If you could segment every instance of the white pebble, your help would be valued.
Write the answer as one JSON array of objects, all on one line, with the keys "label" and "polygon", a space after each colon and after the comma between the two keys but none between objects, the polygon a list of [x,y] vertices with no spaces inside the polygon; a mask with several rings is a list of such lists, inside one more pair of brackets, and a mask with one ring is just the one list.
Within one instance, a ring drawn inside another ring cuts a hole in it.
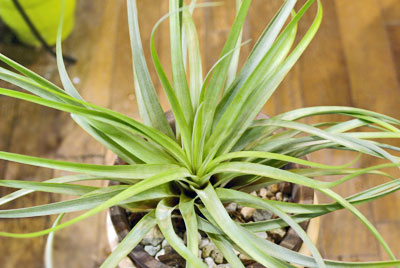
[{"label": "white pebble", "polygon": [[204,261],[207,265],[209,268],[213,268],[217,267],[214,261],[211,257],[208,257],[204,259]]},{"label": "white pebble", "polygon": [[201,249],[202,248],[209,244],[210,242],[208,238],[204,238],[206,239],[202,239],[200,242],[199,248]]},{"label": "white pebble", "polygon": [[163,240],[164,238],[160,230],[156,227],[155,227],[143,238],[142,243],[144,245],[149,245],[156,246],[160,244]]},{"label": "white pebble", "polygon": [[159,256],[165,255],[165,249],[162,249],[155,255],[155,259],[159,260]]},{"label": "white pebble", "polygon": [[144,247],[144,249],[149,255],[154,256],[158,253],[156,252],[159,252],[161,247],[160,245],[156,246],[155,246],[148,245]]},{"label": "white pebble", "polygon": [[168,242],[165,238],[162,242],[161,246],[163,247],[161,248],[164,248],[170,244]]},{"label": "white pebble", "polygon": [[237,210],[238,204],[236,203],[230,203],[230,204],[225,207],[227,208],[225,208],[227,212],[233,212]]},{"label": "white pebble", "polygon": [[268,192],[266,188],[261,188],[259,192],[259,196],[264,199],[268,196],[267,195]]}]

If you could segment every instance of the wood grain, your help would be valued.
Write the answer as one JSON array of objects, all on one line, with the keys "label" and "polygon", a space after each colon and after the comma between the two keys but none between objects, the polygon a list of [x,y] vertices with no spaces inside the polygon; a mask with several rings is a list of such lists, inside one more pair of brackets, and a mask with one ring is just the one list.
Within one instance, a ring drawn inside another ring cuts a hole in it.
[{"label": "wood grain", "polygon": [[[323,0],[325,17],[317,36],[262,111],[272,115],[300,107],[320,105],[345,105],[366,108],[400,118],[398,104],[400,100],[400,2],[396,0]],[[68,67],[68,71],[84,97],[100,105],[107,106],[136,118],[138,114],[133,85],[125,0],[104,0],[100,1],[78,1],[76,29],[64,45],[65,52],[77,58],[77,64]],[[91,163],[105,163],[105,149],[76,126],[68,115],[0,96],[0,150]],[[342,211],[321,218],[321,228],[318,246],[325,257],[341,260],[372,260],[387,259],[387,256],[366,228],[349,213]],[[97,267],[107,254],[104,213],[60,232],[56,236],[57,267]],[[225,0],[223,6],[196,10],[194,15],[200,37],[204,74],[213,65],[219,55],[235,15],[234,1]],[[397,254],[400,250],[399,224],[400,192],[359,208],[378,228]],[[0,264],[4,268],[22,267],[35,268],[43,267],[42,255],[45,238],[22,240],[0,238]],[[156,89],[162,101],[163,108],[167,110],[169,106],[151,62],[149,47],[150,35],[154,23],[164,14],[168,12],[168,2],[162,0],[138,0],[141,34],[146,56]],[[244,40],[251,39],[251,43],[242,48],[240,64],[245,60],[257,38],[282,2],[277,0],[253,0],[245,25]],[[59,83],[54,59],[41,50],[36,50],[13,44],[0,44],[0,51],[22,63],[55,82]],[[13,164],[2,161],[0,165],[1,178],[10,179],[43,180],[63,173]],[[54,217],[20,220],[0,220],[0,230],[27,232],[49,227]],[[168,22],[163,22],[157,32],[156,43],[166,73],[170,76]],[[373,176],[364,176],[354,182],[334,189],[344,196],[381,182],[380,178]],[[37,193],[13,203],[12,207],[36,205],[63,199],[55,195]],[[332,164],[340,164],[351,160],[355,154],[338,154],[334,152],[322,152],[311,156],[312,160]],[[314,8],[299,25],[299,35],[303,34],[315,14]],[[313,118],[307,122],[343,119],[337,116]],[[359,165],[371,165],[379,162],[364,157]],[[0,187],[0,195],[10,192]],[[328,202],[327,198],[319,196],[320,202]]]}]

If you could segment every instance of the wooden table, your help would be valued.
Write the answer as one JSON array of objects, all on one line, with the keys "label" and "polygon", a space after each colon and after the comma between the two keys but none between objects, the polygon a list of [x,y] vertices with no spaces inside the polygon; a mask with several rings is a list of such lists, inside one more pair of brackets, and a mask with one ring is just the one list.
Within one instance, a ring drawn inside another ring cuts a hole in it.
[{"label": "wooden table", "polygon": [[[400,100],[400,0],[324,0],[324,19],[320,30],[314,41],[264,108],[264,112],[273,115],[295,108],[319,105],[343,105],[366,108],[400,118],[399,104]],[[65,52],[77,58],[79,62],[67,69],[83,96],[94,103],[112,108],[137,118],[138,112],[134,93],[125,0],[103,0],[99,1],[78,1],[76,26],[72,35],[64,44]],[[105,163],[105,149],[76,126],[67,114],[5,97],[0,97],[0,150],[31,155],[91,163]],[[363,225],[346,211],[322,217],[322,226],[318,245],[324,257],[341,260],[380,260],[388,257]],[[56,267],[97,267],[108,253],[105,230],[104,213],[57,233],[55,242],[56,258]],[[226,0],[224,6],[198,10],[194,13],[200,35],[205,70],[209,69],[217,59],[234,17],[234,1]],[[400,192],[359,208],[377,226],[399,257],[400,247]],[[32,268],[43,267],[43,249],[45,237],[24,240],[0,238],[0,266],[5,268],[24,267]],[[55,82],[59,83],[54,59],[41,50],[32,50],[21,46],[0,44],[1,52],[15,59]],[[251,44],[243,47],[241,63],[267,22],[282,1],[275,0],[254,0],[245,27],[244,39],[252,39]],[[166,0],[138,0],[141,29],[146,55],[149,60],[149,35],[153,25],[169,8]],[[0,174],[3,179],[43,180],[63,173],[0,161]],[[54,216],[22,220],[0,220],[0,230],[19,232],[35,231],[51,226]],[[36,205],[61,200],[57,195],[37,193],[21,199],[4,208]],[[169,74],[168,62],[169,58],[168,24],[164,23],[158,32],[157,44],[161,59]],[[364,176],[354,183],[339,187],[338,192],[345,196],[383,180],[373,176]],[[337,153],[325,152],[312,155],[313,160],[333,164],[338,164],[351,160],[351,153],[338,158]],[[298,28],[301,35],[311,22],[314,13],[310,12]],[[155,84],[161,97],[163,108],[168,110],[168,103],[158,80]],[[366,158],[361,163],[371,165],[377,161]],[[320,117],[317,121],[337,119],[339,117]],[[7,194],[8,190],[0,188],[0,195]],[[157,81],[154,70],[151,66],[153,80]],[[321,196],[320,201],[330,201]]]}]

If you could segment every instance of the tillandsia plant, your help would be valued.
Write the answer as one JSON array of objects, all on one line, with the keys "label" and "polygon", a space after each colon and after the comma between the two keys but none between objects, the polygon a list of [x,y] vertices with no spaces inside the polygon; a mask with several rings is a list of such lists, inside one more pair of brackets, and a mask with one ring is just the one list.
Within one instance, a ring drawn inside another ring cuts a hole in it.
[{"label": "tillandsia plant", "polygon": [[[61,44],[62,24],[59,29],[57,47],[57,63],[64,90],[1,54],[0,60],[12,69],[0,68],[0,78],[31,93],[1,88],[0,94],[68,112],[76,123],[128,164],[109,166],[67,162],[5,152],[0,152],[0,159],[42,167],[73,172],[78,174],[39,182],[10,180],[0,180],[0,186],[21,189],[0,198],[0,206],[35,191],[77,195],[76,199],[32,207],[0,210],[0,218],[21,218],[60,214],[52,228],[30,233],[16,233],[0,232],[1,237],[29,238],[49,234],[50,246],[54,232],[117,205],[129,210],[147,212],[101,266],[114,268],[141,240],[156,224],[168,242],[186,261],[187,267],[207,267],[198,257],[198,230],[203,231],[212,239],[232,267],[245,267],[233,251],[238,250],[266,267],[294,267],[298,265],[309,267],[392,267],[400,264],[379,232],[355,206],[393,193],[400,188],[400,181],[380,169],[397,166],[400,158],[390,153],[400,148],[378,141],[382,138],[400,138],[399,120],[378,113],[356,108],[329,106],[296,109],[267,119],[254,120],[258,113],[311,41],[320,25],[322,17],[322,8],[319,0],[307,0],[299,10],[294,10],[297,0],[286,0],[263,32],[240,71],[236,75],[243,26],[251,1],[247,0],[237,1],[238,7],[237,14],[219,59],[204,78],[202,72],[199,43],[191,13],[195,8],[208,7],[216,3],[187,3],[177,0],[169,0],[170,12],[157,23],[151,35],[151,53],[154,65],[174,115],[176,127],[174,132],[159,102],[145,61],[139,31],[136,0],[127,0],[134,71],[134,83],[142,123],[124,115],[85,101],[71,83],[63,63]],[[355,263],[324,260],[299,223],[341,209],[347,209],[366,225],[392,259],[392,261]],[[309,187],[333,199],[334,203],[307,205],[267,200],[248,194],[254,190],[275,182],[288,182]],[[348,150],[388,160],[387,164],[362,168],[349,168],[353,164],[334,166],[304,160],[303,156],[322,149]],[[295,230],[312,254],[312,258],[290,250],[259,237],[254,233],[278,228],[288,226]],[[330,189],[368,172],[392,178],[389,181],[345,198]],[[240,224],[233,221],[223,206],[230,202],[273,212],[278,218],[250,224]],[[171,50],[172,84],[166,75],[157,54],[154,38],[159,23],[169,18]],[[338,114],[348,116],[348,121],[308,125],[298,119],[325,114]],[[312,5],[316,6],[316,16],[306,33],[295,43],[297,24]],[[175,233],[172,222],[172,212],[182,214],[187,234],[187,244]],[[70,183],[89,180],[110,180],[120,182],[120,185],[101,188]],[[83,210],[87,212],[65,222],[61,222],[62,214]],[[341,175],[335,182],[324,182],[313,177]],[[290,163],[300,164],[309,168],[286,170],[281,168]],[[371,131],[359,133],[360,126]],[[141,208],[146,201],[146,210]]]}]

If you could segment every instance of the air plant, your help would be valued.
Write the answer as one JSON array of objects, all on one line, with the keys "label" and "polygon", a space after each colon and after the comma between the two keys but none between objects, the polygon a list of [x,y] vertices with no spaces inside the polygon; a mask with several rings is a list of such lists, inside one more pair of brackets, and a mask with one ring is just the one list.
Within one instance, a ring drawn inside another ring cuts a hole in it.
[{"label": "air plant", "polygon": [[[169,0],[170,11],[154,27],[151,37],[151,54],[154,66],[168,99],[175,121],[174,131],[160,105],[144,56],[140,37],[136,0],[127,0],[134,72],[134,82],[141,122],[127,116],[85,101],[72,84],[63,62],[61,47],[62,23],[59,29],[57,47],[57,63],[64,90],[2,54],[0,58],[10,69],[0,68],[0,78],[29,92],[0,88],[0,94],[60,110],[71,114],[72,119],[93,137],[127,163],[127,165],[98,165],[60,161],[0,151],[0,159],[36,166],[72,172],[77,174],[39,182],[11,180],[0,180],[0,186],[20,189],[0,198],[0,206],[35,191],[74,195],[75,199],[31,207],[0,210],[0,218],[23,218],[60,214],[52,228],[30,233],[16,233],[0,232],[0,236],[20,238],[27,238],[52,234],[49,240],[51,245],[53,233],[116,205],[131,211],[141,211],[146,213],[100,267],[115,267],[141,240],[156,224],[169,243],[186,261],[188,267],[207,267],[198,257],[198,230],[207,233],[232,267],[245,267],[232,250],[239,250],[266,267],[293,267],[299,265],[310,267],[388,267],[400,264],[379,232],[355,206],[393,193],[400,188],[400,181],[380,169],[398,166],[399,158],[389,152],[400,148],[375,140],[400,137],[399,120],[375,112],[349,107],[325,106],[296,109],[265,119],[255,120],[256,116],[313,39],[322,20],[322,8],[319,0],[307,0],[299,10],[294,10],[297,0],[286,0],[262,34],[241,69],[236,74],[243,26],[251,1],[247,0],[238,1],[237,14],[219,58],[207,75],[203,77],[198,37],[191,13],[196,8],[205,8],[216,4],[212,2],[186,4],[178,0]],[[373,234],[392,259],[391,261],[350,263],[323,259],[319,252],[299,223],[345,208],[355,215]],[[309,187],[333,199],[333,203],[309,205],[266,200],[250,195],[250,191],[275,182],[288,182]],[[301,157],[323,149],[351,151],[388,160],[387,164],[358,168],[349,168],[354,162],[345,165],[335,166],[308,161]],[[254,233],[289,226],[295,230],[312,254],[312,258],[287,249],[259,237]],[[256,223],[256,227],[234,222],[223,206],[230,202],[273,212],[278,218]],[[345,198],[330,189],[368,172],[392,178],[389,181]],[[154,39],[158,25],[169,18],[171,50],[172,83],[165,73],[158,56]],[[344,121],[310,125],[300,122],[299,119],[326,114],[340,114],[350,119]],[[315,19],[296,44],[297,24],[313,4],[317,6]],[[171,218],[177,211],[183,216],[187,234],[187,244],[175,233]],[[94,187],[71,183],[89,180],[110,180],[122,183],[116,186]],[[82,214],[63,223],[61,217],[66,213],[87,210]],[[290,163],[296,163],[309,168],[286,170],[281,168]],[[314,177],[341,175],[336,181],[326,182]],[[154,207],[143,209],[140,204],[150,201]],[[371,132],[359,132],[360,126]]]}]

